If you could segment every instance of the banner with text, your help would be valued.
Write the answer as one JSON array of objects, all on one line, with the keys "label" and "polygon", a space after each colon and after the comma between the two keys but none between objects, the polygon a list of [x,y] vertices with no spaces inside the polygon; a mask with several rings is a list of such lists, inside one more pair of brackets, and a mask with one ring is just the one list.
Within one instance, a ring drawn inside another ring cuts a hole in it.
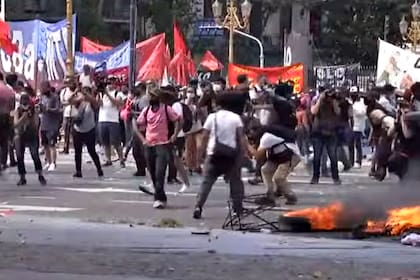
[{"label": "banner with text", "polygon": [[349,87],[353,86],[357,84],[357,78],[360,68],[360,64],[359,63],[355,64],[334,66],[320,66],[314,67],[314,71],[316,84],[316,87],[334,88],[341,87]]},{"label": "banner with text", "polygon": [[277,83],[280,81],[284,82],[289,81],[293,81],[295,85],[294,90],[295,93],[301,93],[304,89],[304,68],[303,64],[295,64],[290,66],[282,67],[275,67],[263,68],[241,65],[233,64],[229,64],[228,71],[228,76],[229,82],[231,86],[237,86],[237,77],[244,74],[247,75],[251,83],[255,83],[260,76],[265,76],[269,82],[273,83]]},{"label": "banner with text", "polygon": [[377,79],[376,81],[377,85],[381,85],[390,84],[400,90],[404,90],[410,88],[415,81],[420,81],[420,55],[414,53],[408,49],[404,49],[384,41],[380,40],[379,45],[379,51],[377,67]]},{"label": "banner with text", "polygon": [[[4,54],[4,51],[0,50],[0,71],[7,73],[14,72],[23,80],[35,86],[35,80],[39,82],[44,80],[57,81],[63,80],[66,71],[67,43],[67,37],[66,20],[60,21],[56,23],[48,23],[38,20],[30,20],[32,21],[12,22],[9,23],[11,31],[12,41],[18,45],[19,52],[15,52],[12,56]],[[76,29],[76,17],[73,15],[73,37],[75,37]]]}]

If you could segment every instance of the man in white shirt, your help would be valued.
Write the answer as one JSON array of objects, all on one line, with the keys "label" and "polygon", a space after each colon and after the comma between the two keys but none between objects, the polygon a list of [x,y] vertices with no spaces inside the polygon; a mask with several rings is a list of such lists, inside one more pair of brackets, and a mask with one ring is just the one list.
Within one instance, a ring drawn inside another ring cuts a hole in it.
[{"label": "man in white shirt", "polygon": [[110,84],[105,88],[104,92],[98,94],[98,100],[100,105],[98,123],[99,135],[100,143],[104,146],[106,161],[104,166],[112,166],[111,155],[111,147],[114,147],[117,152],[120,161],[120,165],[123,169],[125,166],[122,150],[122,143],[121,130],[119,118],[120,110],[124,104],[124,94],[116,89],[116,79],[112,76],[109,80]]},{"label": "man in white shirt", "polygon": [[60,95],[60,101],[63,107],[63,119],[64,141],[64,147],[62,152],[65,154],[69,154],[70,139],[71,131],[73,124],[73,120],[75,116],[76,118],[77,112],[77,108],[69,102],[70,98],[75,94],[77,89],[77,85],[75,81],[69,79],[66,81],[66,87],[61,90]]},{"label": "man in white shirt", "polygon": [[193,215],[194,219],[201,219],[202,209],[207,199],[213,185],[220,175],[226,175],[230,185],[230,192],[233,205],[233,211],[239,215],[242,213],[242,202],[244,194],[244,187],[241,178],[241,162],[246,149],[245,139],[242,120],[239,115],[231,112],[235,104],[231,104],[223,98],[223,95],[219,95],[216,99],[217,104],[221,109],[215,113],[209,114],[203,128],[202,150],[200,154],[205,154],[204,175],[200,190],[198,194],[196,206]]},{"label": "man in white shirt", "polygon": [[[357,89],[356,91],[351,91],[351,95],[353,102],[352,108],[353,122],[353,143],[350,147],[350,159],[355,168],[361,168],[363,156],[362,141],[363,135],[366,129],[367,115],[367,107],[364,102],[364,98],[361,98],[360,94]],[[357,153],[357,158],[355,154],[355,153]]]}]

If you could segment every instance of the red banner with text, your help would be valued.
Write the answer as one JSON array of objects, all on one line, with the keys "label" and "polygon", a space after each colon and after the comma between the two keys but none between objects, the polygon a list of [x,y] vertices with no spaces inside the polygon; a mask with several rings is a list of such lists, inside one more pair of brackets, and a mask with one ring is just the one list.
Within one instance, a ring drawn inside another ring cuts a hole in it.
[{"label": "red banner with text", "polygon": [[282,82],[293,81],[295,85],[294,90],[295,93],[301,93],[304,89],[304,67],[302,63],[284,67],[274,67],[262,68],[250,66],[234,64],[229,64],[228,71],[228,75],[229,83],[232,87],[237,85],[237,77],[240,75],[247,75],[249,80],[250,80],[251,84],[255,83],[260,76],[265,76],[270,83],[277,83],[280,81]]}]

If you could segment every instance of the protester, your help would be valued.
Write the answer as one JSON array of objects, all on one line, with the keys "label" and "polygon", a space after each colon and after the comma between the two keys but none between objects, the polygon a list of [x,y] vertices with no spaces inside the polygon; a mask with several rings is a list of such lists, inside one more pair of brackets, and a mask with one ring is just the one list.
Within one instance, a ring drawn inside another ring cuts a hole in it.
[{"label": "protester", "polygon": [[6,166],[9,146],[8,142],[11,136],[11,132],[12,128],[10,121],[10,117],[14,110],[15,103],[15,99],[14,92],[9,89],[6,85],[4,81],[4,77],[0,72],[0,173]]},{"label": "protester", "polygon": [[[176,142],[177,136],[181,129],[180,122],[180,118],[174,111],[171,106],[166,105],[162,101],[162,91],[156,88],[150,88],[148,93],[150,98],[150,105],[143,110],[137,121],[138,125],[143,129],[140,130],[136,129],[136,134],[142,142],[145,147],[145,152],[147,167],[149,171],[153,184],[155,190],[153,207],[157,209],[165,209],[167,202],[167,198],[164,187],[165,183],[165,175],[172,148],[172,144]],[[140,132],[145,130],[145,136]]]},{"label": "protester", "polygon": [[100,142],[103,146],[105,151],[105,157],[106,161],[104,166],[112,166],[111,153],[111,147],[113,147],[117,152],[121,167],[125,169],[125,164],[122,151],[122,138],[120,124],[120,110],[124,104],[123,100],[124,98],[123,93],[117,90],[116,78],[111,77],[108,84],[98,96],[98,101],[100,106],[99,111],[98,127],[99,131]]},{"label": "protester", "polygon": [[332,177],[335,184],[339,185],[341,182],[338,171],[337,146],[337,128],[340,112],[339,104],[335,98],[335,92],[332,90],[327,90],[322,92],[317,100],[314,100],[311,108],[311,112],[314,116],[314,120],[312,128],[312,139],[314,151],[313,168],[313,176],[310,184],[319,184],[321,162],[321,157],[325,146],[330,160]]},{"label": "protester", "polygon": [[350,147],[350,155],[351,161],[355,168],[360,169],[362,165],[363,156],[363,152],[362,143],[363,135],[366,129],[367,115],[366,117],[367,109],[363,99],[360,95],[358,88],[356,86],[351,93],[351,97],[353,101],[352,109],[353,113],[352,115],[353,125],[353,131],[352,144]]},{"label": "protester", "polygon": [[74,105],[78,110],[78,112],[74,119],[73,137],[75,152],[75,162],[76,172],[73,177],[78,178],[82,178],[82,155],[83,145],[86,145],[89,154],[97,170],[98,177],[103,177],[103,173],[98,154],[95,149],[96,137],[96,131],[95,110],[99,108],[98,102],[93,95],[90,87],[83,87],[81,93],[74,93],[69,99],[70,104]]},{"label": "protester", "polygon": [[48,81],[41,83],[41,100],[40,98],[41,118],[40,128],[41,134],[41,142],[44,148],[47,163],[46,161],[45,169],[50,172],[55,170],[56,166],[57,154],[56,147],[61,118],[60,117],[60,102],[59,97],[50,85]]},{"label": "protester", "polygon": [[240,168],[242,157],[246,150],[244,131],[242,120],[238,115],[232,112],[237,104],[230,104],[229,100],[225,99],[223,95],[219,95],[216,100],[220,109],[215,113],[209,115],[203,127],[202,149],[199,153],[205,157],[203,175],[203,180],[197,197],[197,201],[193,215],[194,219],[201,219],[203,207],[214,184],[219,176],[224,175],[228,177],[230,188],[231,197],[233,205],[233,209],[236,214],[241,215],[242,211],[242,201],[244,194],[244,187],[241,179]]},{"label": "protester", "polygon": [[77,110],[75,106],[68,101],[75,93],[77,89],[77,83],[73,80],[67,79],[66,83],[66,87],[63,88],[60,94],[60,100],[63,107],[63,121],[64,139],[64,143],[63,154],[69,154],[69,149],[71,140],[70,137],[73,125],[74,118],[77,114]]},{"label": "protester", "polygon": [[35,171],[37,172],[39,181],[42,185],[46,185],[47,183],[42,171],[42,164],[39,155],[39,139],[38,135],[39,119],[38,113],[28,94],[21,95],[20,104],[16,111],[14,118],[15,140],[14,139],[16,150],[18,171],[20,178],[17,184],[19,186],[27,185],[25,164],[24,160],[25,148],[28,147],[34,163]]}]

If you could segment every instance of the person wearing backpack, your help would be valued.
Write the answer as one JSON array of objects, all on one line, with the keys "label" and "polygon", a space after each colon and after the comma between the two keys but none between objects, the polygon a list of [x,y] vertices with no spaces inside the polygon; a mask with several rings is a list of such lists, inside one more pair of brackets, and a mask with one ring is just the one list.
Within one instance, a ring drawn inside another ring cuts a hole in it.
[{"label": "person wearing backpack", "polygon": [[[168,86],[163,88],[165,103],[172,106],[172,108],[175,112],[181,119],[181,129],[173,146],[172,152],[170,155],[169,165],[168,180],[168,184],[175,183],[181,183],[183,184],[179,192],[182,193],[186,191],[190,186],[190,184],[187,171],[183,163],[183,156],[185,148],[185,134],[191,129],[192,125],[192,113],[188,106],[179,100],[176,95],[175,89],[171,86]],[[177,172],[180,176],[181,180],[180,182],[177,178]]]},{"label": "person wearing backpack", "polygon": [[[181,118],[175,112],[172,107],[165,104],[162,99],[163,92],[159,88],[151,87],[148,91],[150,98],[149,106],[143,109],[137,121],[139,128],[135,127],[135,132],[137,136],[142,142],[145,148],[146,165],[151,177],[155,191],[153,207],[156,209],[165,209],[167,202],[167,198],[164,187],[165,183],[165,175],[173,145],[176,141],[181,128],[180,122]],[[146,132],[144,136],[142,132]]]}]

